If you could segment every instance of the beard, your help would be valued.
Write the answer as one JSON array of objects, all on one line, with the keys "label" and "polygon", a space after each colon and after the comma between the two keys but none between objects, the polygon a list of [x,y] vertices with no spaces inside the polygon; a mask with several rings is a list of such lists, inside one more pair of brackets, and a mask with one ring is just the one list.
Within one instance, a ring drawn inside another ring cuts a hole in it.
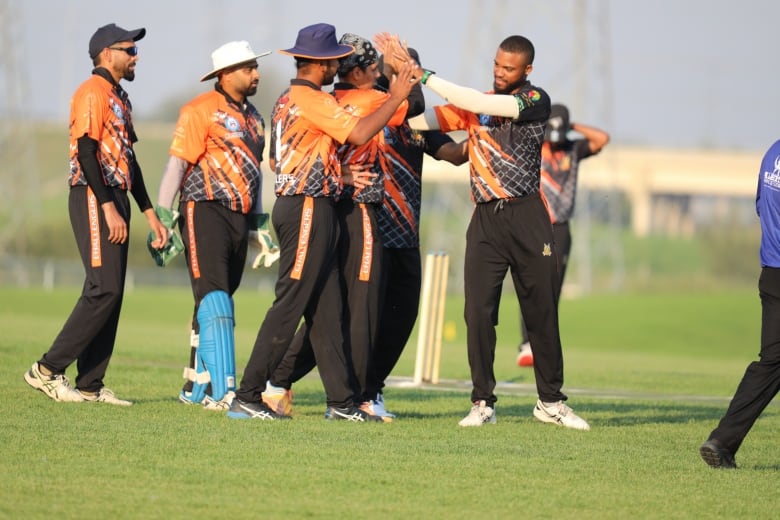
[{"label": "beard", "polygon": [[494,81],[493,85],[493,89],[495,94],[511,94],[522,86],[526,83],[526,79],[525,77],[515,82],[507,84],[507,87],[499,88]]},{"label": "beard", "polygon": [[323,77],[322,86],[334,84],[333,83],[335,78],[335,74],[329,74]]}]

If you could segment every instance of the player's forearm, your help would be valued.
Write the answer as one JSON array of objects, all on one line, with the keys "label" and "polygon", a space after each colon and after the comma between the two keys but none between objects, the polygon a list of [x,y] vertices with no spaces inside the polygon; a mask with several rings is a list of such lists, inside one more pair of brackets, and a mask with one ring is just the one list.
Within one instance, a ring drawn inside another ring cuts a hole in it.
[{"label": "player's forearm", "polygon": [[448,81],[432,73],[427,79],[425,85],[448,102],[460,108],[479,114],[507,117],[514,119],[519,116],[520,108],[515,97],[511,95],[491,94],[485,94],[475,89],[461,86]]},{"label": "player's forearm", "polygon": [[396,110],[406,97],[395,95],[391,95],[376,111],[360,119],[347,138],[347,143],[360,146],[367,142],[375,135],[384,128],[394,114]]},{"label": "player's forearm", "polygon": [[578,123],[571,122],[571,129],[583,135],[586,139],[588,141],[591,152],[595,153],[599,152],[602,148],[608,144],[610,137],[608,133],[600,129]]},{"label": "player's forearm", "polygon": [[449,162],[456,166],[465,163],[468,159],[467,142],[465,140],[459,143],[452,142],[441,146],[438,150],[435,157],[439,160],[444,160]]},{"label": "player's forearm", "polygon": [[97,157],[98,142],[85,135],[77,139],[77,158],[80,164],[82,172],[87,183],[100,204],[108,203],[113,201],[110,190],[106,185],[104,181],[100,164]]},{"label": "player's forearm", "polygon": [[181,187],[181,183],[184,175],[190,165],[183,159],[174,156],[170,156],[165,171],[161,180],[158,197],[157,205],[169,209],[173,207],[174,201]]},{"label": "player's forearm", "polygon": [[427,109],[421,114],[411,118],[407,121],[412,129],[421,131],[434,130],[438,130],[440,127],[434,108]]},{"label": "player's forearm", "polygon": [[131,192],[141,212],[145,212],[153,207],[146,188],[142,172],[140,166],[137,161],[133,161],[132,167],[134,174],[131,188]]}]

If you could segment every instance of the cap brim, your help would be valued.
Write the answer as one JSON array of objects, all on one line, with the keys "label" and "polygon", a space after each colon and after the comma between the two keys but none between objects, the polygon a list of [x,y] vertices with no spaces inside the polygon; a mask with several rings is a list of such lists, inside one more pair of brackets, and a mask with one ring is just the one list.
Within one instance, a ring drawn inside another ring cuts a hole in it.
[{"label": "cap brim", "polygon": [[129,31],[130,39],[133,41],[137,41],[143,39],[146,34],[146,30],[145,28],[141,28],[131,31]]},{"label": "cap brim", "polygon": [[265,51],[249,59],[214,70],[208,73],[201,77],[200,81],[202,82],[214,78],[222,71],[240,64],[245,63],[251,62],[259,58],[270,55],[272,51]]},{"label": "cap brim", "polygon": [[340,44],[326,52],[314,52],[310,49],[300,49],[296,47],[288,49],[281,49],[277,52],[291,56],[310,59],[338,59],[349,55],[355,52],[355,48],[350,45]]}]

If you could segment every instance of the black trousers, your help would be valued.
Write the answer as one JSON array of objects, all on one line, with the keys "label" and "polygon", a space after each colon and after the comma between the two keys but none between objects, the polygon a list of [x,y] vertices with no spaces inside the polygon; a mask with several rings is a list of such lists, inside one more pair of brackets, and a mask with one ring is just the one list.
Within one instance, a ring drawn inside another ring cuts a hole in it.
[{"label": "black trousers", "polygon": [[[383,271],[383,260],[382,247],[378,235],[375,213],[376,209],[374,204],[356,204],[349,200],[342,200],[336,204],[341,234],[339,245],[339,278],[343,301],[343,332],[355,402],[361,402],[374,398],[365,391],[379,325],[381,276]],[[270,379],[274,385],[287,388],[311,371],[316,364],[310,334],[305,323],[297,333],[290,347]]]},{"label": "black trousers", "polygon": [[[232,296],[240,285],[245,265],[248,247],[247,235],[248,231],[246,215],[234,212],[216,202],[199,202],[185,201],[180,204],[179,228],[185,248],[185,254],[193,295],[195,301],[192,322],[192,328],[195,333],[199,332],[197,312],[200,301],[211,291],[223,291]],[[190,365],[194,367],[194,350]]]},{"label": "black trousers", "polygon": [[[556,286],[556,297],[559,303],[572,244],[572,240],[570,230],[569,222],[553,223],[553,234],[555,246],[555,250],[558,256],[558,270],[559,274]],[[529,342],[527,329],[520,313],[522,343]]]},{"label": "black trousers", "polygon": [[758,284],[762,307],[761,344],[758,361],[749,364],[725,414],[720,421],[716,429],[711,432],[710,439],[716,439],[733,453],[737,452],[746,436],[759,416],[777,394],[780,389],[780,268],[763,267]]},{"label": "black trousers", "polygon": [[340,269],[344,302],[344,323],[348,331],[345,338],[354,377],[355,402],[362,402],[370,399],[365,393],[366,383],[373,353],[379,324],[379,295],[383,265],[382,245],[376,219],[376,204],[355,203],[346,200],[339,203],[338,210],[343,236],[340,246]]},{"label": "black trousers", "polygon": [[179,227],[185,248],[186,261],[197,311],[197,304],[210,292],[220,290],[232,295],[240,285],[244,270],[248,246],[248,237],[247,216],[230,210],[217,202],[184,202],[180,203],[180,212]]},{"label": "black trousers", "polygon": [[384,248],[384,259],[383,280],[381,294],[381,310],[379,328],[366,388],[366,395],[373,396],[382,391],[386,379],[391,373],[401,356],[413,329],[418,315],[422,279],[420,250],[416,248]]},{"label": "black trousers", "polygon": [[465,319],[467,327],[467,346],[473,386],[471,401],[485,400],[490,407],[497,401],[494,391],[496,382],[493,367],[495,357],[496,331],[503,281],[509,269],[534,351],[534,369],[539,399],[550,402],[567,399],[561,391],[563,383],[563,360],[558,321],[556,288],[558,279],[557,260],[551,223],[539,193],[518,199],[502,200],[479,204],[475,207],[467,232],[465,263]]},{"label": "black trousers", "polygon": [[337,252],[340,228],[332,199],[298,196],[277,198],[273,211],[272,220],[280,246],[279,273],[275,289],[275,299],[260,328],[236,396],[245,401],[259,401],[268,380],[283,358],[303,318],[306,324],[325,391],[328,406],[346,407],[353,405],[353,394],[348,371],[342,329],[342,300],[338,277]]},{"label": "black trousers", "polygon": [[[76,360],[77,366],[76,388],[90,392],[99,391],[104,385],[103,381],[114,347],[123,297],[129,246],[129,240],[122,244],[113,244],[108,241],[108,230],[102,210],[96,198],[86,186],[74,186],[69,191],[69,215],[76,242],[85,270],[85,279],[81,295],[62,329],[39,362],[54,373],[62,373]],[[111,191],[116,208],[130,227],[130,206],[127,194],[124,190],[115,189]]]}]

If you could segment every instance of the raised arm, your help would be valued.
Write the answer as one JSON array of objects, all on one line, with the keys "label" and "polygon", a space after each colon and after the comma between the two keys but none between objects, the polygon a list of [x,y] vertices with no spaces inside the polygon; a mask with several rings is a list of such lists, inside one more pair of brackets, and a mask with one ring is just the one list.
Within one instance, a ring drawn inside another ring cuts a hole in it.
[{"label": "raised arm", "polygon": [[427,78],[423,72],[423,84],[448,102],[462,109],[475,113],[495,116],[508,117],[514,119],[520,115],[520,108],[517,98],[512,95],[490,94],[483,93],[475,89],[454,84],[434,74],[429,74]]},{"label": "raised arm", "polygon": [[[439,77],[429,70],[418,67],[415,75],[421,78],[422,83],[448,102],[462,109],[475,113],[496,116],[508,117],[514,119],[519,116],[521,109],[515,96],[487,94],[472,88],[460,86]],[[374,39],[377,47],[383,54],[385,64],[393,68],[400,67],[402,63],[415,62],[410,56],[405,42],[402,42],[398,36],[387,33],[378,33]],[[433,120],[430,116],[426,116],[425,123],[416,119],[413,128],[424,130],[439,128],[433,125]]]},{"label": "raised arm", "polygon": [[610,139],[610,135],[606,131],[593,127],[578,123],[571,123],[570,128],[584,136],[588,142],[589,147],[592,154],[598,153],[603,147],[607,145]]},{"label": "raised arm", "polygon": [[408,63],[399,69],[398,73],[390,84],[389,92],[390,96],[385,103],[372,113],[360,119],[347,138],[348,144],[360,145],[364,144],[380,131],[381,131],[393,115],[398,107],[408,96],[413,86],[419,82],[419,78],[413,77],[413,73],[416,69],[416,64]]}]

